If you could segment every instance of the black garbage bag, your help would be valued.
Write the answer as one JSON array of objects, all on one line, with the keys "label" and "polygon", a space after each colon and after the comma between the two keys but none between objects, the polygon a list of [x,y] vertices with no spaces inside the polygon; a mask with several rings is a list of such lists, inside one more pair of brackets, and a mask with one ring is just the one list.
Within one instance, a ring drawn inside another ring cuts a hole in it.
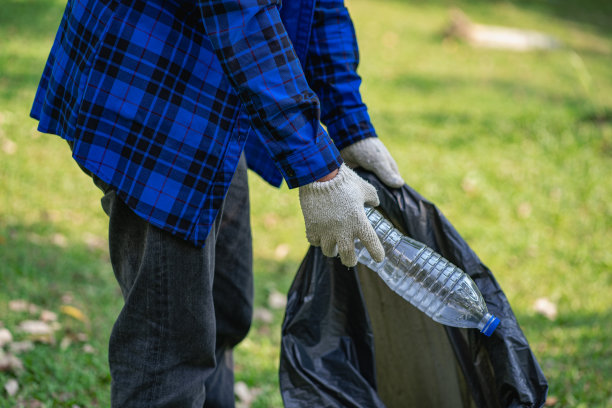
[{"label": "black garbage bag", "polygon": [[381,202],[379,209],[396,227],[409,236],[428,245],[470,275],[480,289],[491,313],[500,318],[501,323],[490,338],[473,329],[459,329],[438,324],[388,289],[377,275],[364,267],[346,268],[339,260],[324,257],[318,248],[311,247],[301,265],[289,292],[286,313],[282,328],[280,375],[281,394],[286,407],[496,407],[541,407],[545,402],[548,385],[504,294],[492,273],[480,260],[436,206],[408,186],[398,189],[389,189],[370,172],[358,172],[377,188]]}]

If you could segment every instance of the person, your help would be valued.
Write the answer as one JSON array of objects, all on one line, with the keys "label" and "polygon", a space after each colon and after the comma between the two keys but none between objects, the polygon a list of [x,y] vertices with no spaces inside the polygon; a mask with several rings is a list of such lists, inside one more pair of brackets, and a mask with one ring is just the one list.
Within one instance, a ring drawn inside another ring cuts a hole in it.
[{"label": "person", "polygon": [[339,255],[344,265],[355,266],[354,239],[360,239],[375,259],[381,260],[385,252],[366,218],[362,206],[379,204],[375,189],[349,168],[361,166],[374,172],[387,184],[395,188],[404,184],[394,160],[376,134],[359,92],[358,51],[352,22],[342,0],[244,0],[191,1],[133,0],[69,0],[48,58],[31,111],[40,131],[61,136],[70,144],[73,158],[105,193],[101,203],[109,218],[109,243],[111,262],[125,302],[110,335],[111,405],[118,407],[234,406],[231,349],[245,337],[251,323],[252,297],[251,244],[246,166],[277,187],[284,179],[290,188],[298,188],[308,241],[329,256]]}]

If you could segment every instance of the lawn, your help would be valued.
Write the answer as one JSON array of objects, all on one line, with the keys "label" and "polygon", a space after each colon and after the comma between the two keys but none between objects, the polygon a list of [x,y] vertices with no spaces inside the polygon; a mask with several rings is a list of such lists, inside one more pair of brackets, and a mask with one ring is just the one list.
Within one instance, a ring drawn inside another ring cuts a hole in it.
[{"label": "lawn", "polygon": [[[347,0],[361,46],[363,93],[380,136],[394,155],[407,182],[439,206],[500,282],[550,383],[549,404],[560,407],[612,407],[612,200],[612,5],[605,1],[436,1],[428,2]],[[67,145],[57,137],[39,134],[27,114],[64,5],[63,0],[4,0],[0,9],[0,330],[7,329],[26,350],[13,351],[24,367],[0,373],[0,407],[27,406],[62,407],[109,406],[109,380],[106,345],[112,322],[123,304],[107,258],[105,216],[99,206],[100,193],[70,159]],[[257,318],[249,335],[236,352],[236,376],[256,397],[253,407],[281,407],[277,375],[282,308],[272,301],[286,292],[307,248],[296,191],[272,189],[251,173],[252,224],[254,231]],[[442,39],[451,4],[460,8],[476,22],[545,31],[562,41],[563,47],[550,51],[516,52],[476,48],[460,41]],[[34,344],[20,326],[25,320],[40,320],[41,312],[54,334],[40,334]],[[556,307],[556,315],[546,316],[534,309],[538,298]],[[3,387],[16,379],[20,389],[11,397]]]}]

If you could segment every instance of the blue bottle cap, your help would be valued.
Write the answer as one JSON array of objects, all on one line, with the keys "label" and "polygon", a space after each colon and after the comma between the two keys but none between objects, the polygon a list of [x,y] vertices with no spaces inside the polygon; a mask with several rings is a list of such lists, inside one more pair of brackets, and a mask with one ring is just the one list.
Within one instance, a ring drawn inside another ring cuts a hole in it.
[{"label": "blue bottle cap", "polygon": [[497,327],[499,325],[500,321],[499,319],[492,315],[491,315],[490,319],[487,322],[484,327],[481,331],[484,334],[489,337],[494,331]]}]

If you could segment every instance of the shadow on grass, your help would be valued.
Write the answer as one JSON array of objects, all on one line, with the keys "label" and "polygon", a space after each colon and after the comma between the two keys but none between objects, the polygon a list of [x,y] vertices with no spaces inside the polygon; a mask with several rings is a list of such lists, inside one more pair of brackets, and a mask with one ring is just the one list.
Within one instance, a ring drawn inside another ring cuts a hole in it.
[{"label": "shadow on grass", "polygon": [[[15,334],[22,319],[38,319],[37,315],[9,311],[7,305],[10,300],[23,299],[42,308],[57,312],[68,294],[73,299],[70,303],[84,312],[92,323],[89,341],[96,353],[83,352],[82,345],[74,343],[63,350],[60,344],[61,334],[56,345],[37,344],[33,350],[20,355],[26,369],[20,375],[0,373],[0,384],[15,376],[21,388],[17,397],[8,399],[9,406],[18,406],[18,397],[23,401],[43,400],[58,406],[108,406],[110,383],[105,348],[113,322],[123,303],[109,263],[106,249],[58,238],[56,226],[51,222],[24,224],[6,222],[0,214],[0,273],[3,283],[0,293],[0,320]],[[264,390],[255,406],[280,406],[277,375],[278,367],[276,361],[281,324],[284,314],[284,307],[271,307],[269,300],[270,294],[277,292],[285,296],[300,263],[290,259],[277,260],[257,258],[255,262],[255,306],[272,309],[273,322],[255,321],[249,336],[250,349],[242,353],[243,358],[238,360],[239,379],[256,384]]]},{"label": "shadow on grass", "polygon": [[[477,79],[456,75],[444,75],[409,72],[400,75],[393,79],[393,87],[399,93],[405,92],[418,97],[431,98],[433,94],[438,93],[442,95],[451,94],[481,93],[490,97],[504,98],[509,101],[513,101],[518,106],[523,106],[524,101],[537,100],[547,104],[566,107],[575,114],[574,118],[576,122],[580,121],[600,125],[612,124],[612,107],[602,106],[597,106],[586,97],[582,97],[579,92],[570,96],[566,92],[552,88],[546,84],[537,82],[527,83],[516,80],[512,80],[497,78],[485,78]],[[485,117],[476,117],[474,109],[470,108],[463,113],[454,112],[452,116],[442,111],[431,111],[422,113],[420,117],[432,126],[450,122],[464,125],[476,121],[489,120]],[[520,109],[516,111],[529,116],[525,109]],[[576,79],[576,89],[580,87]],[[491,117],[490,122],[496,119]]]},{"label": "shadow on grass", "polygon": [[[612,34],[612,2],[605,0],[588,0],[580,1],[558,0],[478,0],[474,1],[448,0],[434,0],[427,5],[436,4],[450,8],[456,7],[461,9],[465,8],[467,10],[477,8],[482,6],[488,8],[497,3],[510,4],[517,8],[523,9],[530,12],[539,14],[543,17],[552,17],[576,23],[593,27],[602,34],[608,36]],[[388,2],[403,3],[418,3],[414,0],[383,0]],[[478,23],[487,24],[487,21],[478,21]]]},{"label": "shadow on grass", "polygon": [[[65,2],[54,0],[3,0],[0,10],[0,72],[0,101],[14,99],[23,89],[33,93],[44,69],[44,59],[49,51],[34,53],[43,41],[48,44],[49,50],[60,21]],[[12,47],[3,48],[2,44],[10,44],[12,40],[19,44],[33,44],[22,48]]]},{"label": "shadow on grass", "polygon": [[54,35],[60,21],[66,2],[59,0],[3,0],[0,9],[0,26],[7,36],[3,41],[10,40],[11,36],[18,36],[26,38],[39,39],[50,35]]},{"label": "shadow on grass", "polygon": [[[24,298],[43,307],[57,305],[64,293],[71,292],[84,303],[103,307],[107,303],[111,303],[110,307],[114,310],[122,306],[123,301],[114,277],[108,257],[106,238],[98,238],[96,242],[75,242],[58,233],[53,223],[41,221],[31,224],[6,223],[0,214],[0,273],[3,283],[0,299],[5,301],[17,298]],[[280,260],[262,258],[256,256],[254,263],[256,302],[266,306],[268,295],[274,291],[286,294],[299,267],[299,262],[288,258]]]},{"label": "shadow on grass", "polygon": [[[44,62],[37,58],[19,55],[15,61],[10,55],[7,59],[7,64],[14,64],[12,68],[7,66],[5,70],[0,60],[0,71],[3,75],[0,78],[0,101],[4,100],[9,101],[18,98],[20,94],[24,91],[31,93],[32,100],[44,68]],[[19,67],[15,67],[18,63]]]},{"label": "shadow on grass", "polygon": [[69,292],[75,300],[85,306],[95,308],[95,313],[114,312],[123,302],[116,286],[106,251],[100,243],[74,242],[55,231],[52,223],[39,222],[30,225],[14,224],[3,224],[0,216],[0,275],[3,281],[3,289],[0,293],[0,299],[6,301],[18,298],[23,298],[42,307],[56,307],[62,302],[61,297]]},{"label": "shadow on grass", "polygon": [[497,78],[488,78],[476,79],[467,77],[435,74],[429,75],[410,72],[396,77],[393,80],[394,87],[400,92],[404,90],[408,90],[412,93],[420,93],[424,96],[429,96],[436,91],[445,94],[457,91],[462,91],[478,89],[493,91],[498,94],[504,95],[509,98],[518,97],[524,97],[535,98],[556,103],[561,103],[572,106],[579,107],[584,105],[584,98],[576,97],[570,98],[564,93],[560,91],[556,93],[544,84],[540,86],[532,84],[528,84],[515,80],[508,80]]},{"label": "shadow on grass", "polygon": [[[42,319],[42,310],[52,311],[57,317],[53,334],[46,340],[34,343],[31,349],[16,354],[24,368],[13,372],[0,372],[0,385],[11,379],[15,379],[19,385],[19,391],[15,397],[6,397],[4,406],[109,406],[110,377],[106,353],[108,337],[114,320],[123,303],[105,252],[100,243],[75,242],[58,233],[52,222],[40,222],[26,225],[12,222],[6,222],[0,213],[0,319],[4,327],[12,332],[15,341],[27,340],[31,338],[19,328],[23,321]],[[30,305],[26,311],[15,310],[9,307],[9,301],[21,299]],[[70,314],[63,312],[62,305],[69,305],[81,314]]]},{"label": "shadow on grass", "polygon": [[[517,0],[509,2],[519,8],[539,13],[544,16],[553,16],[557,18],[577,23],[594,27],[604,35],[608,35],[612,34],[612,2],[605,0],[588,0],[576,1],[560,0],[554,1],[539,0],[535,1],[531,0]],[[478,2],[489,5],[492,1],[478,0]],[[498,2],[508,3],[507,0],[495,0]]]}]

